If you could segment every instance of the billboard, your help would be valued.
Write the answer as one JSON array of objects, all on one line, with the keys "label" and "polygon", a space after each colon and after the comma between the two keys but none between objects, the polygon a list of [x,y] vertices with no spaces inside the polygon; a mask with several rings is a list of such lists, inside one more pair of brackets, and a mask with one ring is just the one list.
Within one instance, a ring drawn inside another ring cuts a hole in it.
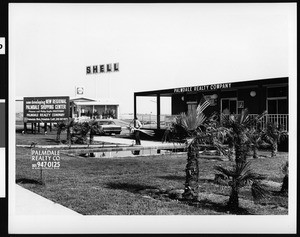
[{"label": "billboard", "polygon": [[24,105],[23,109],[24,115],[24,122],[34,123],[45,122],[45,123],[50,122],[59,122],[65,120],[69,118],[69,96],[57,96],[55,97],[24,97]]}]

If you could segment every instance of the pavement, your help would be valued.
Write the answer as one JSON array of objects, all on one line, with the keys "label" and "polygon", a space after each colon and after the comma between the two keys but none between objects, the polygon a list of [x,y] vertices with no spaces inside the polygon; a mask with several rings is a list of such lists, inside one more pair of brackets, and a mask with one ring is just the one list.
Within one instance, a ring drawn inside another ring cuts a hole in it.
[{"label": "pavement", "polygon": [[52,201],[41,196],[24,188],[19,185],[15,184],[15,214],[20,215],[70,215],[74,216],[82,215],[70,209]]},{"label": "pavement", "polygon": [[[130,145],[135,144],[135,140],[133,139],[126,138],[122,138],[110,136],[95,136],[94,139],[95,141],[104,142],[120,144],[126,145]],[[146,147],[149,146],[162,146],[166,144],[167,143],[162,143],[161,141],[157,141],[141,140],[141,145]]]},{"label": "pavement", "polygon": [[[106,152],[102,152],[104,153],[99,152],[95,153],[95,158],[118,158],[131,157],[155,155],[161,155],[166,153],[170,153],[170,151],[164,149],[160,150],[159,147],[164,147],[169,144],[175,149],[176,147],[176,143],[162,143],[161,141],[157,141],[141,140],[141,146],[140,144],[141,149],[139,155],[134,155],[131,150],[118,151]],[[121,145],[125,145],[130,146],[135,144],[135,140],[133,139],[116,137],[112,136],[96,136],[95,135],[94,140],[100,142],[112,143]]]}]

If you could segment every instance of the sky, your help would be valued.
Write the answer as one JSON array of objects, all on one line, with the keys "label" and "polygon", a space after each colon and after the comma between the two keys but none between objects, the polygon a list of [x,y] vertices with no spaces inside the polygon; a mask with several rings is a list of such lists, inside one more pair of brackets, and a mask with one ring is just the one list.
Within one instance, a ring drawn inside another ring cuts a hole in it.
[{"label": "sky", "polygon": [[[15,96],[18,98],[26,96],[66,96],[75,97],[75,86],[84,86],[84,97],[101,99],[108,98],[120,104],[120,114],[133,112],[133,92],[174,88],[188,86],[204,85],[216,83],[242,81],[289,76],[290,70],[289,64],[290,22],[289,15],[291,11],[291,4],[257,4],[101,4],[9,4],[9,60],[10,80],[15,80]],[[86,66],[119,63],[119,72],[86,75]],[[149,102],[137,107],[139,113],[150,113],[156,110],[155,103],[151,97]],[[169,101],[162,104],[162,113],[170,111]]]}]

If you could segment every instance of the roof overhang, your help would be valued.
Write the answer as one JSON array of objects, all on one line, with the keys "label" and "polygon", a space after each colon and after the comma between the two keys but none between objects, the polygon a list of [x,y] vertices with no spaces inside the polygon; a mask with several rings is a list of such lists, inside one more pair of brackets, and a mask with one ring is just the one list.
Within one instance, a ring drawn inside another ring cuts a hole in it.
[{"label": "roof overhang", "polygon": [[91,102],[85,101],[87,102],[77,101],[79,102],[74,101],[75,106],[76,105],[83,106],[90,106],[105,105],[118,105],[120,104],[114,102],[110,102],[92,101]]}]

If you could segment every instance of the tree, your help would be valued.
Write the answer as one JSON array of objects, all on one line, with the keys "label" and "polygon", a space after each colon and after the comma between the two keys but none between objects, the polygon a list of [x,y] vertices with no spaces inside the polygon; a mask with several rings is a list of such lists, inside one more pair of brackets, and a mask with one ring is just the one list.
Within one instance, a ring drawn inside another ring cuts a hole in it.
[{"label": "tree", "polygon": [[232,210],[237,210],[239,207],[239,190],[247,185],[251,186],[252,195],[255,200],[262,198],[267,196],[269,192],[265,189],[261,182],[261,180],[265,179],[265,176],[258,174],[252,170],[250,166],[250,162],[237,162],[233,167],[225,168],[221,166],[216,166],[215,169],[225,176],[231,180],[227,183],[231,188],[231,192],[229,200],[227,206]]},{"label": "tree", "polygon": [[57,132],[56,141],[60,143],[61,143],[61,133],[66,130],[67,130],[67,140],[69,143],[70,139],[70,129],[73,125],[74,124],[74,120],[73,118],[69,118],[69,119],[62,121],[58,123],[57,124]]},{"label": "tree", "polygon": [[268,122],[262,136],[264,140],[270,144],[271,144],[271,157],[273,157],[277,156],[278,150],[278,144],[280,144],[280,142],[284,140],[288,137],[288,133],[287,132],[282,130],[281,126],[277,125],[276,123]]},{"label": "tree", "polygon": [[251,148],[253,152],[253,158],[256,159],[258,158],[258,148],[264,145],[265,147],[265,144],[263,140],[262,119],[267,113],[267,111],[266,111],[261,114],[251,119],[251,121],[248,133],[249,137],[251,141]]},{"label": "tree", "polygon": [[71,139],[71,143],[80,144],[85,144],[87,140],[87,135],[89,131],[89,123],[85,121],[83,122],[75,122],[71,128],[71,135],[70,133]]},{"label": "tree", "polygon": [[92,144],[94,140],[94,135],[101,133],[101,128],[98,122],[94,120],[92,120],[88,123],[89,129],[90,138],[89,140],[89,144]]},{"label": "tree", "polygon": [[62,121],[62,122],[57,123],[57,130],[56,141],[60,143],[61,143],[61,135],[62,131],[66,130],[67,126],[67,122],[66,121]]},{"label": "tree", "polygon": [[183,141],[187,144],[187,162],[185,170],[186,174],[185,189],[184,188],[183,198],[188,200],[192,200],[197,198],[199,189],[198,185],[199,173],[199,161],[198,163],[200,145],[205,138],[205,134],[201,127],[205,123],[206,117],[203,113],[204,109],[208,106],[203,103],[198,105],[197,110],[193,110],[186,114],[182,113],[174,119],[176,120],[171,124],[172,138],[176,137]]},{"label": "tree", "polygon": [[250,118],[247,109],[245,109],[239,114],[227,116],[222,118],[222,124],[226,129],[224,131],[226,135],[229,139],[231,146],[235,148],[235,165],[231,168],[224,168],[220,166],[215,167],[217,171],[221,172],[224,175],[231,179],[228,186],[231,186],[231,192],[230,197],[228,203],[228,207],[232,209],[237,209],[239,206],[239,189],[251,183],[252,194],[254,198],[259,198],[266,195],[267,191],[263,187],[259,181],[265,178],[264,176],[256,173],[250,168],[250,164],[247,160],[247,155],[251,148],[257,149],[260,142],[261,137],[260,132],[256,130],[258,125],[260,121],[266,113],[266,112],[253,118]]},{"label": "tree", "polygon": [[261,138],[260,132],[258,132],[257,127],[263,117],[267,113],[265,112],[255,117],[251,118],[250,117],[247,109],[241,110],[241,114],[229,115],[230,116],[221,115],[221,126],[222,126],[228,129],[224,131],[228,141],[229,147],[235,150],[235,161],[238,163],[242,163],[246,162],[247,155],[251,149],[249,148],[255,149],[255,154],[256,156],[258,146],[259,146]]},{"label": "tree", "polygon": [[280,192],[284,194],[287,194],[288,192],[288,180],[289,172],[288,165],[288,161],[286,161],[281,170],[284,175],[284,177],[282,183],[281,190]]}]

